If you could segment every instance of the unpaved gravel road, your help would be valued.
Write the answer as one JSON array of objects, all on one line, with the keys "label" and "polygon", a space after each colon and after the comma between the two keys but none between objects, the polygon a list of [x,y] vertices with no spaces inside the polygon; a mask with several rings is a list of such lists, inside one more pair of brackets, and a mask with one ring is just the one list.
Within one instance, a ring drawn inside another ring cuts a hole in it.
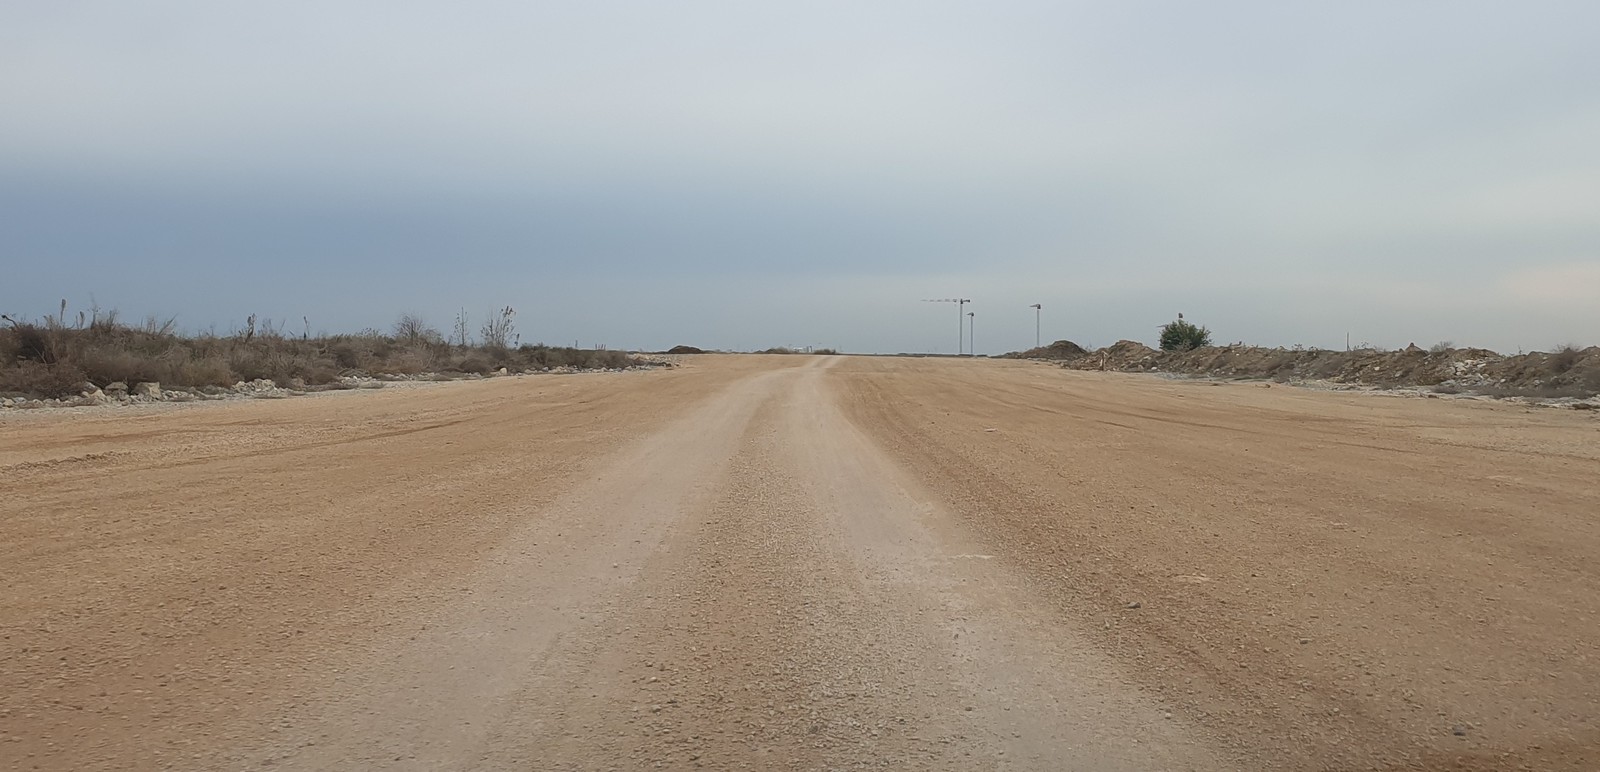
[{"label": "unpaved gravel road", "polygon": [[29,769],[1422,769],[1599,769],[1600,757],[1600,420],[1581,412],[1069,372],[1032,363],[923,359],[698,356],[676,371],[522,378],[276,401],[0,415],[0,768]]}]

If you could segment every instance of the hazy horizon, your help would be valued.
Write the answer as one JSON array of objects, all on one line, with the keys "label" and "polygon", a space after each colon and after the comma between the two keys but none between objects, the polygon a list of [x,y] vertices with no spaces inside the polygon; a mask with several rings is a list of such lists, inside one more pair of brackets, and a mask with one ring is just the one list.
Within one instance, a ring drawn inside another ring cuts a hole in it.
[{"label": "hazy horizon", "polygon": [[464,307],[475,329],[493,308],[514,306],[523,341],[657,350],[684,343],[714,350],[820,345],[855,352],[954,352],[956,308],[927,298],[971,297],[980,354],[1032,347],[1035,303],[1043,303],[1043,338],[1099,346],[1127,337],[1153,345],[1157,327],[1178,314],[1213,329],[1217,343],[1399,346],[1447,341],[1510,353],[1600,342],[1600,48],[1600,6],[1588,3],[1365,3],[1313,9],[1261,2],[1140,5],[1033,3],[734,4],[290,3],[245,6],[58,2],[0,7],[0,313],[34,317],[95,302],[131,318],[175,315],[185,330],[232,329],[254,314],[329,333],[388,327],[402,311],[417,311],[442,331]]}]

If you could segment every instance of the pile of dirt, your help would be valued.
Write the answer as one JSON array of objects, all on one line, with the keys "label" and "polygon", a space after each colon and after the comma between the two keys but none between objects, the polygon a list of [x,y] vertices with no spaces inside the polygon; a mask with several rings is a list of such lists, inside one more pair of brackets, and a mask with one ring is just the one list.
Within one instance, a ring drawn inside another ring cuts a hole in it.
[{"label": "pile of dirt", "polygon": [[1069,360],[1078,358],[1087,353],[1086,349],[1069,340],[1058,340],[1051,344],[1019,352],[1014,352],[1003,356],[1007,358],[1058,360]]},{"label": "pile of dirt", "polygon": [[1239,345],[1203,348],[1187,351],[1157,351],[1137,342],[1124,340],[1107,347],[1074,355],[1061,344],[1011,355],[1020,358],[1049,359],[1071,369],[1134,372],[1156,372],[1203,377],[1270,380],[1292,383],[1316,382],[1375,388],[1428,388],[1441,393],[1463,392],[1501,396],[1584,399],[1600,394],[1600,347],[1531,353],[1509,356],[1479,348],[1422,349],[1414,345],[1395,351],[1368,349],[1341,351],[1301,348],[1271,348]]},{"label": "pile of dirt", "polygon": [[1087,369],[1133,371],[1146,371],[1158,369],[1157,363],[1161,353],[1139,342],[1128,340],[1120,340],[1114,344],[1088,353],[1084,359],[1092,360],[1092,367]]},{"label": "pile of dirt", "polygon": [[707,353],[702,349],[697,347],[684,345],[678,345],[666,351],[666,354],[680,355],[681,354],[700,354]]}]

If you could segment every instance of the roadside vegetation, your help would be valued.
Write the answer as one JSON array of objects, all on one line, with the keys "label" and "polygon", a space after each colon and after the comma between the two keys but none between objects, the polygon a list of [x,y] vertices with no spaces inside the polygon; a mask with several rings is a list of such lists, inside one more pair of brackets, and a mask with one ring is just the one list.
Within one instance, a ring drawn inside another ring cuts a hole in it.
[{"label": "roadside vegetation", "polygon": [[335,387],[352,377],[375,378],[437,374],[441,377],[566,369],[610,369],[644,363],[624,352],[522,344],[515,330],[515,311],[508,307],[496,311],[476,331],[468,327],[465,312],[458,317],[454,334],[448,339],[416,313],[402,314],[388,330],[369,329],[353,334],[311,336],[308,322],[300,335],[285,331],[286,324],[249,317],[241,329],[225,335],[180,333],[174,321],[151,318],[130,325],[114,311],[91,310],[70,316],[64,300],[60,311],[39,321],[0,316],[0,395],[45,398],[72,398],[93,387],[155,383],[169,389],[227,388],[242,382],[269,380],[283,387]]},{"label": "roadside vegetation", "polygon": [[835,355],[839,353],[836,349],[830,348],[819,348],[803,350],[785,346],[780,346],[754,352],[760,354],[769,354],[792,355],[796,354],[819,355]]},{"label": "roadside vegetation", "polygon": [[1162,351],[1188,351],[1211,345],[1211,332],[1206,328],[1184,320],[1180,314],[1178,319],[1163,326],[1160,335],[1159,344]]},{"label": "roadside vegetation", "polygon": [[1054,361],[1070,369],[1161,373],[1218,378],[1266,380],[1287,383],[1323,383],[1378,388],[1417,388],[1440,394],[1469,394],[1496,397],[1585,400],[1600,394],[1600,347],[1555,346],[1549,351],[1507,355],[1476,348],[1458,348],[1444,342],[1425,349],[1414,345],[1398,350],[1385,350],[1365,344],[1346,351],[1302,347],[1274,348],[1236,344],[1157,350],[1135,341],[1124,340],[1092,351],[1066,340],[1005,356]]}]

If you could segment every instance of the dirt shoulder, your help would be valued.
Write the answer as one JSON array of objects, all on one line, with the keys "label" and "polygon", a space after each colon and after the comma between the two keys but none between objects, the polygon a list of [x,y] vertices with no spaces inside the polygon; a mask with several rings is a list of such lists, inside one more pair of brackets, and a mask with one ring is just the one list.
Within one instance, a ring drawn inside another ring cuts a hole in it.
[{"label": "dirt shoulder", "polygon": [[1585,413],[1435,400],[1377,400],[1351,395],[1074,372],[1028,364],[863,360],[863,367],[839,374],[848,381],[850,416],[980,532],[992,552],[1016,561],[1068,616],[1094,621],[1095,644],[1115,653],[1141,681],[1263,767],[1323,769],[1589,769],[1600,752],[1600,684],[1587,664],[1600,654],[1600,577],[1593,569],[1599,548],[1600,421]]},{"label": "dirt shoulder", "polygon": [[791,363],[723,356],[669,370],[484,381],[281,400],[19,413],[0,423],[0,561],[8,575],[0,610],[0,757],[22,769],[157,768],[233,743],[223,734],[238,725],[265,732],[259,716],[310,702],[338,671],[399,625],[449,603],[482,556],[579,480],[594,463],[751,374]]}]

